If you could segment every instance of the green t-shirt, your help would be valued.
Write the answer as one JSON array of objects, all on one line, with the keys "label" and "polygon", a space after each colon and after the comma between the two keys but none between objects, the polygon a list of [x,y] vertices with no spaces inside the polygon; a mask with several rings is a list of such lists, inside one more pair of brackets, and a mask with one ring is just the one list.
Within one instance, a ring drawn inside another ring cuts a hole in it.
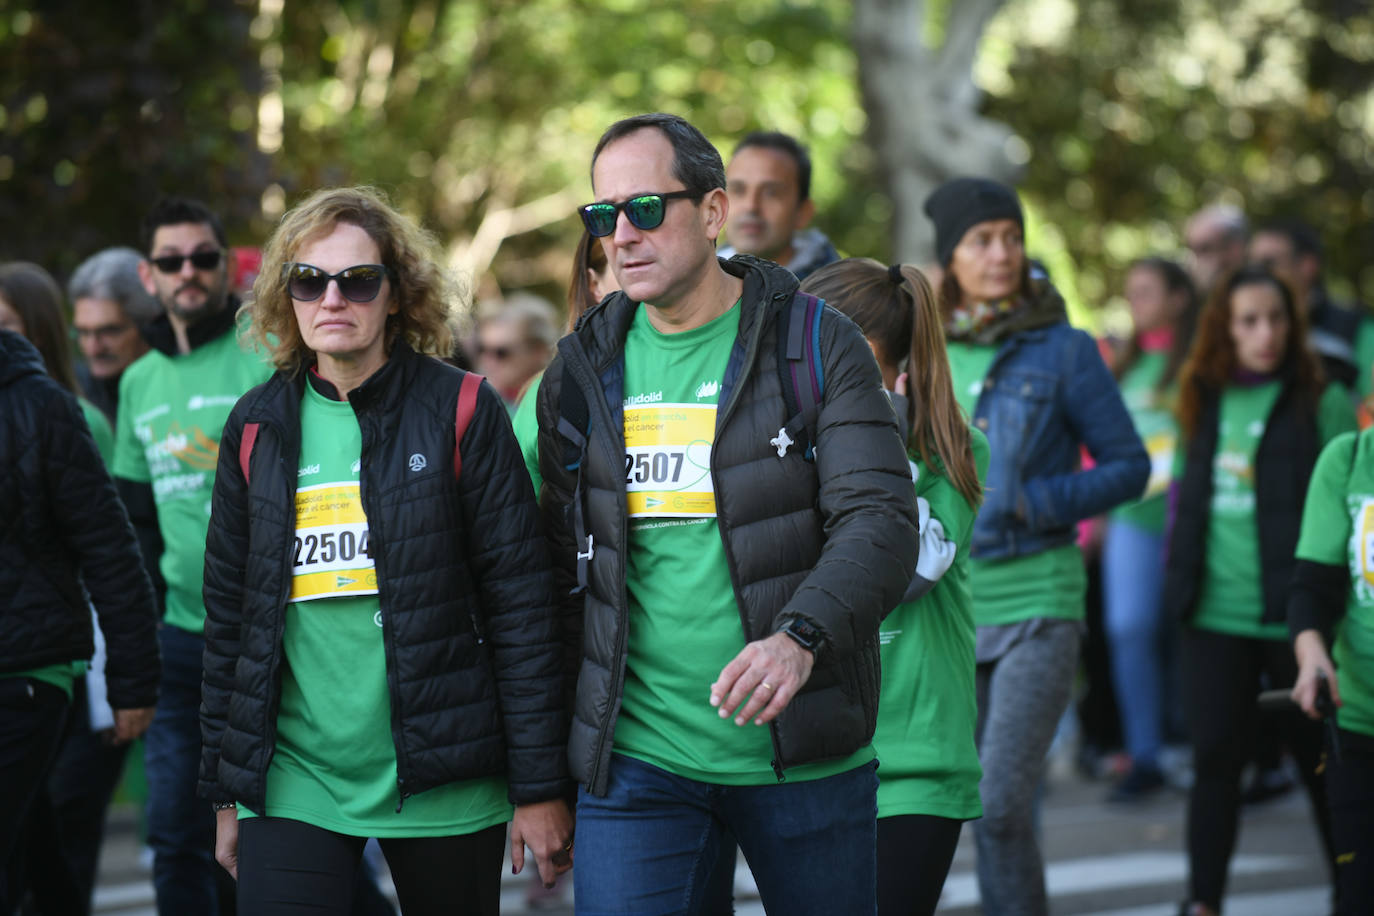
[{"label": "green t-shirt", "polygon": [[350,836],[386,837],[464,835],[511,819],[503,776],[449,783],[409,798],[398,813],[399,792],[383,631],[386,621],[377,597],[375,569],[366,553],[367,522],[360,496],[361,431],[350,403],[327,399],[307,384],[301,411],[301,452],[296,495],[295,569],[283,636],[283,669],[275,751],[268,770],[266,814],[292,818]]},{"label": "green t-shirt", "polygon": [[86,672],[87,661],[79,661],[60,662],[36,668],[4,673],[1,678],[28,678],[44,682],[63,690],[69,701],[72,700],[74,680]]},{"label": "green t-shirt", "polygon": [[78,398],[78,403],[89,427],[99,453],[106,467],[110,467],[113,460],[114,450],[114,434],[107,419],[100,410],[84,398]]},{"label": "green t-shirt", "polygon": [[204,553],[220,436],[231,409],[244,392],[269,378],[272,368],[258,352],[241,348],[237,334],[232,330],[184,355],[168,356],[154,349],[136,361],[122,375],[112,475],[152,486],[164,549],[158,564],[167,586],[165,623],[199,634],[203,629],[205,613],[202,596]]},{"label": "green t-shirt", "polygon": [[[977,712],[974,678],[975,638],[968,552],[976,512],[938,467],[927,467],[914,452],[911,457],[917,468],[916,493],[930,503],[931,516],[941,522],[947,538],[959,547],[953,564],[927,594],[915,602],[899,605],[884,621],[880,630],[882,683],[878,722],[873,744],[879,760],[878,817],[918,814],[963,820],[982,816],[979,786],[981,772],[974,735]],[[980,481],[986,474],[989,458],[988,440],[977,430],[971,429],[972,449]]]},{"label": "green t-shirt", "polygon": [[[1362,398],[1374,393],[1374,355],[1374,320],[1361,320],[1354,345],[1356,363],[1358,370],[1355,390]],[[1357,307],[1368,317],[1362,305]]]},{"label": "green t-shirt", "polygon": [[1350,579],[1344,616],[1337,627],[1332,654],[1343,704],[1336,713],[1339,727],[1374,737],[1374,428],[1358,434],[1348,433],[1331,440],[1318,459],[1309,485],[1296,557],[1301,560],[1347,567]]},{"label": "green t-shirt", "polygon": [[[1192,625],[1200,629],[1251,638],[1285,640],[1288,634],[1284,623],[1262,623],[1263,597],[1255,495],[1255,455],[1281,388],[1281,381],[1273,380],[1254,386],[1228,386],[1221,397],[1217,449],[1213,464],[1212,493],[1208,522],[1204,576]],[[1323,443],[1355,427],[1353,408],[1345,389],[1338,385],[1328,385],[1318,402],[1317,432]],[[1181,476],[1182,449],[1175,465]]]},{"label": "green t-shirt", "polygon": [[969,418],[974,416],[985,378],[999,349],[997,345],[951,341],[947,345],[947,350],[956,400]]},{"label": "green t-shirt", "polygon": [[1173,412],[1173,401],[1177,391],[1172,385],[1162,391],[1156,389],[1168,361],[1168,352],[1155,351],[1142,353],[1136,362],[1120,380],[1121,396],[1135,427],[1151,459],[1151,472],[1145,492],[1141,499],[1121,505],[1112,512],[1112,520],[1126,522],[1155,533],[1163,533],[1167,512],[1167,494],[1172,474],[1178,439],[1178,427]]},{"label": "green t-shirt", "polygon": [[529,384],[526,392],[516,410],[512,420],[513,430],[519,445],[525,464],[533,485],[536,499],[541,498],[542,476],[539,470],[538,441],[538,429],[536,407],[537,397],[542,378],[541,372]]},{"label": "green t-shirt", "polygon": [[[635,315],[625,345],[624,412],[629,530],[626,581],[629,604],[628,656],[622,702],[614,733],[614,750],[690,779],[723,785],[761,785],[775,782],[770,728],[724,720],[709,703],[709,688],[721,671],[745,646],[742,620],[717,523],[710,461],[722,378],[739,328],[740,304],[704,326],[668,335],[653,328],[642,306]],[[870,746],[843,760],[800,766],[786,770],[788,780],[815,779],[852,769],[874,758]]]}]

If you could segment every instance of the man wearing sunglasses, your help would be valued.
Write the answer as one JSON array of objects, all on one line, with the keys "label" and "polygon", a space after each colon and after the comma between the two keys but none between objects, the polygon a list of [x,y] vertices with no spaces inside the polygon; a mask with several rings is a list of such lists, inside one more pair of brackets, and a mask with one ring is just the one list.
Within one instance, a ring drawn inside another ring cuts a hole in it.
[{"label": "man wearing sunglasses", "polygon": [[822,267],[839,259],[839,254],[826,236],[817,229],[808,228],[815,211],[814,201],[810,198],[811,162],[807,149],[797,140],[786,133],[757,131],[749,134],[738,144],[726,169],[727,184],[731,213],[726,233],[732,245],[721,248],[720,257],[730,258],[736,253],[744,253],[774,261],[786,267],[801,280]]},{"label": "man wearing sunglasses", "polygon": [[144,287],[160,304],[164,313],[142,329],[152,349],[128,367],[121,379],[113,473],[140,538],[140,545],[161,600],[163,615],[158,637],[164,667],[155,719],[145,738],[145,765],[149,789],[148,841],[154,852],[154,882],[160,914],[220,914],[220,900],[232,900],[232,882],[223,892],[217,885],[223,873],[213,860],[215,819],[208,806],[195,797],[200,747],[199,713],[205,612],[202,597],[204,550],[220,436],[231,408],[242,394],[271,375],[261,355],[241,347],[234,327],[239,300],[229,293],[225,235],[219,218],[201,202],[167,197],[155,205],[142,225],[145,260],[138,267]]},{"label": "man wearing sunglasses", "polygon": [[677,116],[654,113],[617,122],[602,136],[591,161],[595,202],[581,209],[585,227],[600,240],[621,288],[562,341],[537,395],[542,507],[569,620],[580,627],[580,665],[569,748],[570,768],[578,780],[576,899],[585,912],[702,912],[726,830],[739,840],[770,913],[875,913],[876,778],[870,741],[877,709],[877,625],[908,585],[917,554],[914,499],[905,454],[873,357],[857,328],[833,310],[820,310],[813,368],[824,376],[813,450],[787,446],[780,430],[790,419],[780,387],[779,337],[798,287],[795,277],[775,264],[746,256],[719,261],[714,246],[730,209],[720,155],[696,128]]}]

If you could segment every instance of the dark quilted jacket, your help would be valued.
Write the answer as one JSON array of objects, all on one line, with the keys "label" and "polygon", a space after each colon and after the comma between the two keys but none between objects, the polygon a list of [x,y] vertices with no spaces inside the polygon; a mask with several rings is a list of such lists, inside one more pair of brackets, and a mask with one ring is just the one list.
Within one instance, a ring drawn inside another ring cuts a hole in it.
[{"label": "dark quilted jacket", "polygon": [[94,606],[108,647],[106,674],[110,704],[117,709],[155,706],[160,672],[156,635],[157,615],[151,586],[142,567],[132,527],[95,445],[77,400],[46,375],[39,352],[18,334],[0,330],[0,676],[7,672],[90,658],[93,652],[91,617],[82,583]]},{"label": "dark quilted jacket", "polygon": [[[552,606],[548,562],[533,494],[503,403],[487,384],[481,387],[475,415],[463,439],[461,477],[455,481],[453,464],[455,413],[462,372],[396,344],[387,364],[349,396],[362,430],[361,489],[380,594],[400,798],[453,781],[506,773],[512,801],[519,804],[560,797],[567,788],[559,638]],[[225,426],[214,490],[205,565],[206,647],[201,722],[204,742],[198,793],[207,798],[239,801],[262,811],[275,734],[283,660],[282,637],[291,576],[303,374],[278,374],[240,399]],[[260,423],[250,458],[250,482],[246,485],[238,457],[246,423]]]},{"label": "dark quilted jacket", "polygon": [[[777,366],[777,316],[796,292],[797,280],[776,264],[738,255],[722,266],[745,281],[739,331],[724,377],[711,464],[720,531],[747,640],[763,639],[799,617],[823,633],[825,645],[810,679],[772,727],[775,769],[850,754],[872,740],[879,693],[878,624],[900,600],[911,578],[918,552],[914,492],[904,448],[871,351],[857,327],[833,308],[823,310],[820,347],[825,389],[817,426],[814,464],[793,448],[781,459],[770,441],[787,420]],[[568,752],[572,774],[595,794],[606,793],[609,759],[625,674],[628,607],[625,579],[627,530],[622,408],[623,344],[637,305],[620,292],[586,315],[576,332],[559,343],[559,355],[545,375],[538,394],[539,450],[545,485],[541,500],[553,549],[559,593],[565,595],[565,640],[581,664]],[[581,385],[591,412],[589,444],[582,470],[587,526],[594,539],[585,600],[568,595],[575,583],[577,549],[566,512],[577,480],[564,466],[564,439],[556,432],[563,384]]]}]

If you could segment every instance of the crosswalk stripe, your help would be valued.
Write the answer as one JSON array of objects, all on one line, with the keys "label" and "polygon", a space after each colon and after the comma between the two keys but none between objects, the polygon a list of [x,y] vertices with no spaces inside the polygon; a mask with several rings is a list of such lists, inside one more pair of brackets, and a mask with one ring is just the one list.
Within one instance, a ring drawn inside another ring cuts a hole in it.
[{"label": "crosswalk stripe", "polygon": [[[1144,852],[1052,862],[1046,869],[1046,885],[1051,898],[1058,899],[1079,894],[1116,888],[1139,887],[1184,881],[1187,876],[1187,860],[1181,853]],[[1303,868],[1303,860],[1297,857],[1250,855],[1233,856],[1230,872],[1232,876],[1267,873]],[[980,898],[975,873],[949,875],[940,903],[943,908],[964,907],[978,903]]]}]

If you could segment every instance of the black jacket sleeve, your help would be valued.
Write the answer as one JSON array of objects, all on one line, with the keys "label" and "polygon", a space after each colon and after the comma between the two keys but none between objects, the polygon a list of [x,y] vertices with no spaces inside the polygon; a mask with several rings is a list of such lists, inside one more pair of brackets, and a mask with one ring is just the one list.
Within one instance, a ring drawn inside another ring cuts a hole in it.
[{"label": "black jacket sleeve", "polygon": [[484,383],[480,389],[476,411],[460,446],[464,461],[458,488],[466,529],[482,536],[469,542],[467,561],[474,578],[483,614],[483,624],[490,647],[507,743],[509,796],[514,804],[522,804],[564,797],[568,790],[560,636],[553,606],[549,563],[532,486],[504,405],[491,387]]},{"label": "black jacket sleeve", "polygon": [[1345,566],[1337,564],[1326,564],[1300,559],[1296,563],[1287,612],[1290,640],[1294,640],[1304,630],[1315,629],[1321,634],[1327,647],[1332,645],[1334,627],[1344,613],[1345,592],[1349,585],[1349,572]]},{"label": "black jacket sleeve", "polygon": [[218,787],[219,757],[240,649],[240,636],[245,569],[249,546],[249,517],[248,488],[237,459],[244,421],[236,410],[230,417],[222,435],[211,505],[212,509],[206,541],[203,596],[206,613],[201,715],[202,749],[197,794],[210,800],[229,800]]},{"label": "black jacket sleeve", "polygon": [[106,678],[110,705],[116,710],[155,706],[161,672],[156,632],[158,616],[151,585],[143,569],[133,529],[76,400],[64,392],[50,400],[41,424],[47,484],[62,537],[75,557],[107,644]]},{"label": "black jacket sleeve", "polygon": [[160,561],[165,548],[158,522],[152,484],[116,477],[115,482],[119,496],[127,511],[135,533],[144,568],[153,588],[159,617],[165,612],[166,585],[160,570]]},{"label": "black jacket sleeve", "polygon": [[543,487],[539,496],[542,525],[552,564],[554,594],[563,646],[563,666],[565,698],[570,713],[573,707],[577,681],[582,659],[584,597],[577,591],[576,556],[580,548],[576,543],[569,515],[577,474],[565,467],[565,440],[556,432],[560,414],[561,384],[574,384],[565,375],[561,357],[556,357],[545,373],[537,394],[538,452]]}]

